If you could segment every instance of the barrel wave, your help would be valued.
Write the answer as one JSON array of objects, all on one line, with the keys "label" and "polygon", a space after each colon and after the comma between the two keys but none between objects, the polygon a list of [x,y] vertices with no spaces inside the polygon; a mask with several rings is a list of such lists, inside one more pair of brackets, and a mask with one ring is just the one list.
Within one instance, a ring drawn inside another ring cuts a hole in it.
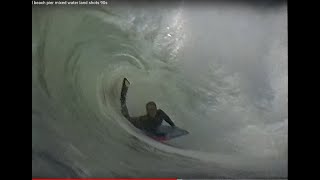
[{"label": "barrel wave", "polygon": [[[246,4],[219,3],[207,5],[199,5],[180,3],[150,5],[131,5],[109,3],[102,6],[33,6],[32,11],[32,177],[156,177],[203,178],[266,178],[287,177],[288,126],[287,104],[288,100],[287,15],[287,10],[284,4],[261,6]],[[149,101],[155,101],[158,107],[167,113],[177,126],[187,130],[190,134],[162,143],[152,140],[134,127],[122,116],[120,108],[120,96],[121,84],[124,76],[131,82],[126,102],[131,116],[136,116],[145,114],[145,104]]]}]

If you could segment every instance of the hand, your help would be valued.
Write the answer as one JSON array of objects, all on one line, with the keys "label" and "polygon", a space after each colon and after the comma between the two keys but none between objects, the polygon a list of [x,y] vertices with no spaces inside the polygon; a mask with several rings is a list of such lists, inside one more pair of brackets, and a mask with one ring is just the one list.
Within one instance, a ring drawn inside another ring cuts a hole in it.
[{"label": "hand", "polygon": [[125,77],[123,80],[125,86],[128,87],[129,87],[130,83]]}]

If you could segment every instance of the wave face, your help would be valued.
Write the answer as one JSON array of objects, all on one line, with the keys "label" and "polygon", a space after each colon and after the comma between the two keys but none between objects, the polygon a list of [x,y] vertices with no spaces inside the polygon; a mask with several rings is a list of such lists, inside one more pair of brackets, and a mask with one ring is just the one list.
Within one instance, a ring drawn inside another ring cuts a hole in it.
[{"label": "wave face", "polygon": [[[258,7],[245,4],[214,4],[205,6],[177,3],[172,5],[144,6],[111,5],[100,7],[33,7],[32,12],[32,177],[157,177],[206,178],[229,177],[287,177],[288,125],[287,102],[288,102],[287,13],[286,5],[274,5],[266,7]],[[129,124],[121,114],[119,98],[121,83],[125,76],[132,82],[128,92],[128,106],[130,114],[134,116],[145,114],[145,103],[152,100],[180,127],[188,130],[190,134],[164,144],[153,141]]]}]

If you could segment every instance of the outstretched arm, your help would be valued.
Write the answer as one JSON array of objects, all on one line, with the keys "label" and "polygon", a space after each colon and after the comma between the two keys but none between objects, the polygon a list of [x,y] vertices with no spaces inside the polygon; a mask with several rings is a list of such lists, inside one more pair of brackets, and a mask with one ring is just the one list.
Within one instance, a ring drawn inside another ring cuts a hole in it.
[{"label": "outstretched arm", "polygon": [[175,126],[175,125],[168,115],[163,111],[160,109],[159,110],[160,116],[169,124],[173,127]]},{"label": "outstretched arm", "polygon": [[131,122],[135,127],[140,128],[139,117],[130,117],[126,103],[126,97],[129,85],[130,85],[130,82],[125,78],[124,77],[122,85],[120,101],[121,105],[121,112],[125,118]]},{"label": "outstretched arm", "polygon": [[126,97],[128,89],[129,84],[130,84],[128,80],[125,77],[123,80],[121,92],[120,102],[121,104],[121,112],[124,116],[125,117],[130,121],[130,118],[126,103]]}]

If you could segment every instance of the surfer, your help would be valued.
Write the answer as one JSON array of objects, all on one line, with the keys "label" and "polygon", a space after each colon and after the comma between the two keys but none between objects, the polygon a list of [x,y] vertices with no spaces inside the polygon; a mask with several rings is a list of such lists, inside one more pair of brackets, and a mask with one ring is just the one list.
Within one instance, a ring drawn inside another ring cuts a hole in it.
[{"label": "surfer", "polygon": [[175,125],[166,113],[160,109],[157,109],[156,103],[152,101],[151,101],[146,104],[146,110],[147,114],[142,116],[136,117],[130,117],[126,104],[126,96],[129,84],[130,84],[128,80],[125,77],[123,80],[121,94],[120,100],[121,104],[121,111],[125,118],[129,120],[136,128],[152,133],[158,135],[163,135],[163,133],[157,131],[158,127],[160,127],[163,121],[164,120],[173,127],[175,127]]}]

